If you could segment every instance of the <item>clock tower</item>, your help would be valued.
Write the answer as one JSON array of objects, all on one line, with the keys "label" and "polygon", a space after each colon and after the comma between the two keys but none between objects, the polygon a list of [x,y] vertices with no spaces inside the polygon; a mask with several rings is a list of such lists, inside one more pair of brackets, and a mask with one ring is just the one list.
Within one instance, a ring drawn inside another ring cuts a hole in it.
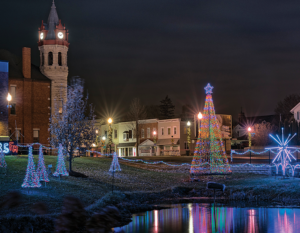
[{"label": "clock tower", "polygon": [[67,79],[68,75],[67,54],[69,46],[68,37],[68,31],[59,18],[57,13],[55,4],[53,0],[52,6],[50,12],[47,23],[42,22],[41,26],[39,29],[39,35],[38,46],[40,53],[40,71],[47,77],[51,80],[51,112],[53,112],[57,106],[60,112],[63,104],[67,98]]}]

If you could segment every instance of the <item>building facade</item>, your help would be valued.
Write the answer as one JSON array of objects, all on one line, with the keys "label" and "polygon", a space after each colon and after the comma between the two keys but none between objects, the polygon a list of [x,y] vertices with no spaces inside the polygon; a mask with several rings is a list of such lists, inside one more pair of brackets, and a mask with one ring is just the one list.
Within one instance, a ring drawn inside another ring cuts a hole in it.
[{"label": "building facade", "polygon": [[139,149],[139,155],[142,156],[149,156],[156,155],[156,147],[157,139],[158,119],[149,119],[145,120],[140,120],[139,123],[139,131],[140,143],[138,147]]}]

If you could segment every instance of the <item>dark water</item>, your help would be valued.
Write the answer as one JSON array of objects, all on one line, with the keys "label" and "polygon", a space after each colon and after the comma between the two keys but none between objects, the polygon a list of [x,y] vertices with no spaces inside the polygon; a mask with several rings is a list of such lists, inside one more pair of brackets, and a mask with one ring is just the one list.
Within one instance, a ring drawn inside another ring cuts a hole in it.
[{"label": "dark water", "polygon": [[300,209],[282,208],[249,208],[221,207],[219,206],[214,208],[211,204],[195,204],[188,204],[170,205],[171,209],[149,211],[141,214],[133,215],[133,221],[129,224],[121,228],[116,228],[115,232],[138,233],[229,233],[233,232],[240,233],[295,233],[300,232]]}]

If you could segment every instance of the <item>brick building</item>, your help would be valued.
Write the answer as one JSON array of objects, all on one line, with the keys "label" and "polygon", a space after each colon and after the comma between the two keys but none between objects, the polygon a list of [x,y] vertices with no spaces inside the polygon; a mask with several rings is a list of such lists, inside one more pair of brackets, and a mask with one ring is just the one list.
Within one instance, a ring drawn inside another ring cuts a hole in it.
[{"label": "brick building", "polygon": [[[44,144],[48,144],[48,136],[49,138],[48,126],[50,114],[51,94],[51,80],[42,74],[37,66],[31,64],[31,48],[22,48],[22,58],[18,57],[6,50],[0,50],[0,60],[5,60],[9,62],[8,92],[12,95],[12,99],[10,103],[11,107],[8,111],[8,133],[12,140],[17,140],[21,143],[26,143],[39,142]],[[5,92],[5,97],[8,95]]]}]

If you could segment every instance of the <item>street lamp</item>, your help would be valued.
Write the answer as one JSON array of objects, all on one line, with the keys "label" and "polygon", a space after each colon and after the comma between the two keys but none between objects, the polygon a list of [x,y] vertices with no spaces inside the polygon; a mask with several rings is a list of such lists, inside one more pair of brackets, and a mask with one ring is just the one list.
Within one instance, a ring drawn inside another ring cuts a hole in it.
[{"label": "street lamp", "polygon": [[7,98],[8,103],[7,108],[11,108],[11,105],[9,104],[12,99],[12,95],[11,97],[10,93],[8,93]]},{"label": "street lamp", "polygon": [[112,139],[112,132],[111,125],[113,121],[112,118],[109,118],[108,121],[109,127],[108,142],[109,149],[109,153],[111,153],[111,149]]},{"label": "street lamp", "polygon": [[248,129],[248,134],[249,144],[250,149],[251,147],[251,130],[252,130],[250,126]]},{"label": "street lamp", "polygon": [[251,129],[252,131],[251,127],[248,127],[248,138],[249,142],[250,156],[250,165],[251,163]]},{"label": "street lamp", "polygon": [[186,151],[186,155],[189,156],[189,154],[190,150],[189,152],[190,146],[190,126],[191,124],[189,120],[187,123],[188,128],[187,129],[187,133],[188,137],[187,135],[188,150]]},{"label": "street lamp", "polygon": [[201,148],[201,122],[203,115],[202,116],[201,112],[199,112],[198,117],[198,128],[199,126],[198,135],[200,144],[199,145],[199,151]]}]

